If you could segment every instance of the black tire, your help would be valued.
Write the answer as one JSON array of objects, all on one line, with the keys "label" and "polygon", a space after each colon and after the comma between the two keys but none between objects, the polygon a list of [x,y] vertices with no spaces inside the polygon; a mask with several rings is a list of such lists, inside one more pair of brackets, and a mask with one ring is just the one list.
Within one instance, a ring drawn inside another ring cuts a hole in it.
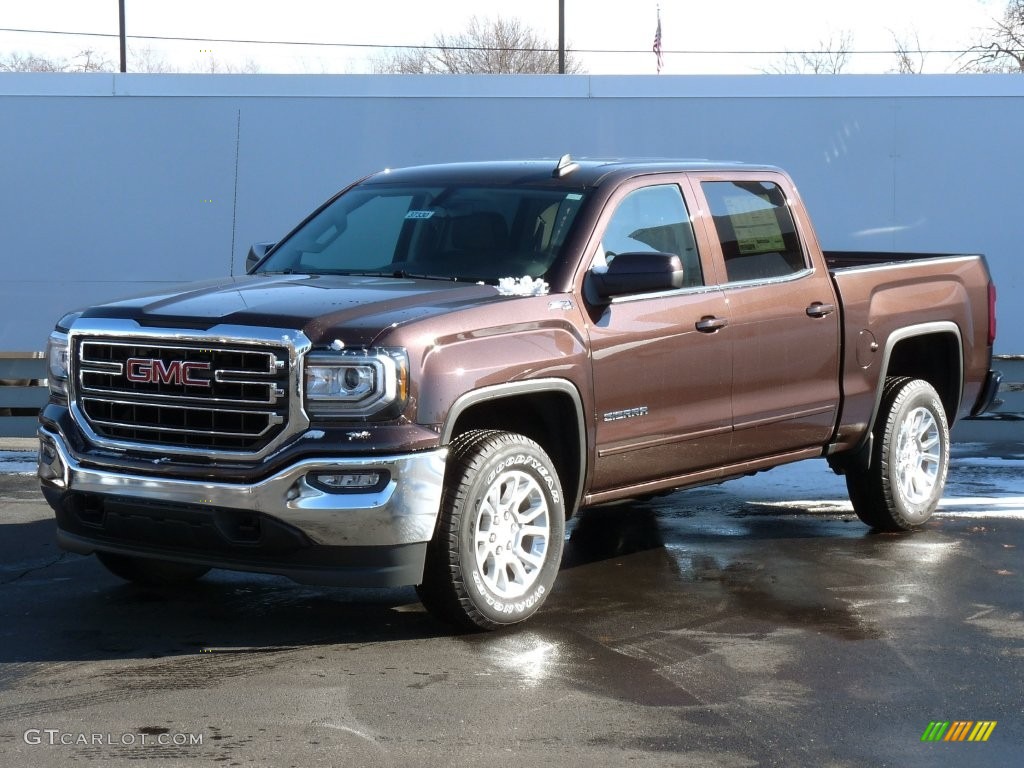
[{"label": "black tire", "polygon": [[105,552],[96,552],[97,558],[110,572],[124,580],[149,586],[174,586],[192,582],[204,576],[211,568],[204,566],[114,554]]},{"label": "black tire", "polygon": [[936,391],[927,381],[906,377],[891,377],[886,380],[874,430],[874,443],[869,470],[848,470],[846,477],[849,496],[855,512],[862,521],[873,528],[886,531],[910,530],[923,524],[930,518],[942,496],[948,472],[950,449],[949,430],[944,408]]},{"label": "black tire", "polygon": [[438,527],[428,547],[423,583],[416,588],[422,603],[434,616],[463,630],[491,630],[523,621],[533,615],[548,597],[558,572],[563,548],[566,516],[561,484],[553,462],[536,442],[521,435],[493,430],[476,430],[457,437],[450,446]]}]

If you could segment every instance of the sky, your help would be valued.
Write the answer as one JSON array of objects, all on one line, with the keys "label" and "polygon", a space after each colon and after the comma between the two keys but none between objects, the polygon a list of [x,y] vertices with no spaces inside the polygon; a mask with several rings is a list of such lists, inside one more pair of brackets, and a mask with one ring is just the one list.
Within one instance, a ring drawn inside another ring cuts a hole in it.
[{"label": "sky", "polygon": [[[661,74],[756,74],[784,67],[787,52],[813,51],[847,36],[854,51],[883,53],[854,53],[844,71],[850,73],[882,73],[895,70],[894,36],[923,51],[961,51],[973,44],[1005,9],[1006,0],[653,0],[564,0],[566,40],[589,74],[655,74],[655,57],[651,49],[660,6],[665,64]],[[264,73],[361,73],[371,71],[372,59],[384,49],[367,46],[431,44],[436,34],[458,34],[472,17],[516,16],[556,46],[558,35],[558,0],[434,0],[125,0],[130,72],[134,55],[146,55],[185,71],[207,68],[211,59],[238,68],[251,61]],[[90,48],[118,66],[118,0],[0,0],[0,29],[102,33],[103,37],[0,31],[0,60],[13,52],[69,59]],[[955,54],[925,53],[921,70],[930,73],[956,72]],[[223,40],[291,41],[322,45],[271,45],[232,43]],[[215,42],[144,39],[132,36],[206,38]]]}]

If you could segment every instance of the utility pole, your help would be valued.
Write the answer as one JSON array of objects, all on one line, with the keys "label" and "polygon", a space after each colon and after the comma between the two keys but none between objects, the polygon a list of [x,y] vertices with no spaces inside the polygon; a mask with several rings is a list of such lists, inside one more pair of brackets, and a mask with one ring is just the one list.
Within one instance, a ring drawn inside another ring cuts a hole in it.
[{"label": "utility pole", "polygon": [[559,74],[565,74],[565,13],[564,0],[559,0],[559,22],[558,43],[559,49],[558,53],[559,59]]},{"label": "utility pole", "polygon": [[125,15],[125,0],[119,0],[120,51],[120,73],[126,73],[126,38]]}]

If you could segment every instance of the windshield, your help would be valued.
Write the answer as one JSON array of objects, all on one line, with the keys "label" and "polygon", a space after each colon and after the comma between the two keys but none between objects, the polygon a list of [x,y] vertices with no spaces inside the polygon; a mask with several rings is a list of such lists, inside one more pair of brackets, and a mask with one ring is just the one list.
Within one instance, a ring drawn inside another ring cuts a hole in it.
[{"label": "windshield", "polygon": [[583,200],[584,193],[551,189],[466,187],[415,187],[380,185],[357,186],[334,201],[288,237],[256,271],[262,272],[378,275],[495,282],[504,277],[543,277],[555,260]]}]

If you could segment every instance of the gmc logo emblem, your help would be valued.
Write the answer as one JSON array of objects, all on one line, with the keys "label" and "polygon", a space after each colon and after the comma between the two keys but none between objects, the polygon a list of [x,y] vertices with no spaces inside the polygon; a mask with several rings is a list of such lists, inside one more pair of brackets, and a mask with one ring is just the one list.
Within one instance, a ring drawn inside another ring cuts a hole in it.
[{"label": "gmc logo emblem", "polygon": [[195,376],[200,371],[208,371],[211,367],[210,363],[206,362],[185,361],[177,360],[166,362],[158,359],[136,358],[129,358],[126,362],[126,377],[129,381],[139,383],[155,383],[172,384],[197,387],[211,387],[210,380]]}]

